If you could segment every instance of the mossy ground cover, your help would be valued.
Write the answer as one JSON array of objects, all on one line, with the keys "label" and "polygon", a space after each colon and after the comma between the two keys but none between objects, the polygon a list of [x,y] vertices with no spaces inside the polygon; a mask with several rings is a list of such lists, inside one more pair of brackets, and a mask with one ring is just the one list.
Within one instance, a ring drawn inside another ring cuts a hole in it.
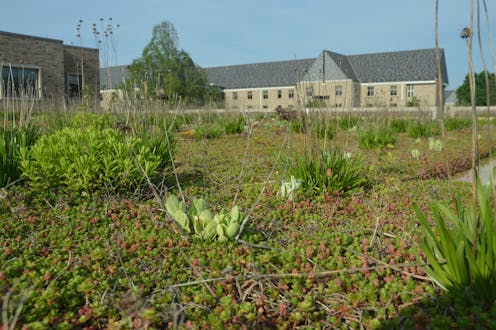
[{"label": "mossy ground cover", "polygon": [[[495,326],[496,308],[459,301],[441,292],[426,276],[422,268],[423,262],[416,257],[420,232],[412,205],[416,203],[426,210],[430,200],[451,205],[454,190],[469,198],[469,185],[445,180],[443,153],[430,150],[427,139],[414,139],[401,132],[392,146],[368,150],[359,149],[354,130],[338,128],[332,140],[317,140],[304,133],[291,133],[286,122],[271,117],[251,119],[244,133],[199,140],[185,134],[178,134],[174,159],[181,188],[188,202],[197,197],[205,197],[213,210],[230,209],[234,202],[250,218],[238,242],[203,242],[185,233],[165,211],[163,204],[145,187],[142,191],[116,194],[70,195],[47,196],[30,192],[27,182],[9,188],[0,196],[0,288],[2,292],[2,323],[30,329],[61,328],[160,329],[170,327],[201,329],[242,328],[441,328],[491,328]],[[368,181],[366,186],[347,194],[330,194],[312,197],[301,196],[294,201],[279,200],[276,196],[281,180],[287,179],[288,158],[311,147],[324,144],[359,152],[365,160],[364,168]],[[450,132],[446,147],[454,173],[466,169],[470,160],[471,132],[461,129]],[[172,174],[165,177],[168,193],[178,194],[179,190]],[[185,133],[195,128],[195,120],[190,120],[180,129]],[[487,138],[481,139],[481,154],[488,151]],[[414,160],[411,149],[418,149],[423,157]]]}]

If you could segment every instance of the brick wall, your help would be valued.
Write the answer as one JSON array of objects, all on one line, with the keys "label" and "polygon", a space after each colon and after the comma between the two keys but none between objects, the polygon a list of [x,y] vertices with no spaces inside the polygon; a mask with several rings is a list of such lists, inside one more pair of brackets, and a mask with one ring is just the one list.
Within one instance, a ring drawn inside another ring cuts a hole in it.
[{"label": "brick wall", "polygon": [[41,95],[44,100],[57,105],[59,105],[66,100],[67,84],[67,73],[80,73],[81,69],[80,62],[81,54],[83,58],[84,76],[83,86],[88,84],[92,99],[99,96],[99,56],[98,49],[86,48],[63,45],[63,42],[59,40],[36,37],[0,31],[0,64],[20,67],[24,66],[29,67],[39,68],[41,72]]},{"label": "brick wall", "polygon": [[0,32],[0,61],[5,65],[39,67],[41,72],[41,87],[42,97],[50,99],[56,102],[60,101],[63,97],[64,85],[63,50],[63,41],[27,36],[4,32]]}]

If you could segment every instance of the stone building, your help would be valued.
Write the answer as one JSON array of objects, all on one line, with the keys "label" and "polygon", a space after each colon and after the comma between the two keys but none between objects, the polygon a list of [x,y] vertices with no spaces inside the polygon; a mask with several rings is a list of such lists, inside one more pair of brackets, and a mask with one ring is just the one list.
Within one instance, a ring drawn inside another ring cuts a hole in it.
[{"label": "stone building", "polygon": [[[349,108],[354,107],[386,107],[390,108],[412,106],[435,106],[437,102],[437,80],[438,74],[435,49],[414,50],[354,55],[344,55],[325,50],[321,52],[317,58],[206,68],[209,83],[217,86],[223,90],[227,109],[273,109],[278,107],[289,108],[298,106],[313,107]],[[441,48],[440,54],[443,89],[449,83],[444,52]]]},{"label": "stone building", "polygon": [[84,95],[93,99],[99,95],[99,53],[96,49],[64,45],[62,41],[58,40],[0,31],[0,66],[2,70],[2,78],[0,82],[0,100],[16,99],[44,101],[59,105],[68,101],[79,101]]}]

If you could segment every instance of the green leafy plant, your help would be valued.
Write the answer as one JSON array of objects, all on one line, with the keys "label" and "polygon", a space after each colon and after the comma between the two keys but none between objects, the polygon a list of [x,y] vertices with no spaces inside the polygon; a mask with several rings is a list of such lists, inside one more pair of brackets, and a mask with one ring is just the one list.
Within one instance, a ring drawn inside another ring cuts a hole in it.
[{"label": "green leafy plant", "polygon": [[78,112],[71,117],[69,119],[66,125],[68,127],[79,129],[84,128],[91,128],[102,129],[109,128],[113,127],[114,122],[110,116],[102,114],[97,114],[89,112],[84,112],[80,111],[82,112]]},{"label": "green leafy plant", "polygon": [[460,130],[458,129],[470,128],[472,123],[470,118],[446,118],[444,122],[447,131]]},{"label": "green leafy plant", "polygon": [[245,127],[245,118],[242,116],[239,116],[235,117],[231,117],[233,118],[225,117],[219,120],[219,124],[223,127],[225,133],[228,134],[240,134],[244,131]]},{"label": "green leafy plant", "polygon": [[359,117],[353,116],[349,116],[347,117],[343,117],[339,118],[338,124],[339,126],[342,130],[348,130],[353,128],[354,127],[358,126],[359,123],[361,119]]},{"label": "green leafy plant", "polygon": [[36,192],[48,188],[63,188],[69,191],[125,190],[129,188],[137,188],[143,183],[146,177],[153,177],[159,168],[162,161],[150,146],[138,138],[131,136],[122,136],[116,130],[110,129],[101,130],[90,128],[84,130],[67,128],[42,137],[29,149],[21,147],[20,160],[23,175],[29,179],[32,187]]},{"label": "green leafy plant", "polygon": [[443,149],[443,145],[441,140],[430,137],[429,140],[429,150],[437,151],[441,151]]},{"label": "green leafy plant", "polygon": [[198,140],[205,139],[212,139],[221,137],[223,133],[223,129],[216,124],[210,124],[206,125],[201,125],[196,127],[193,132],[193,136]]},{"label": "green leafy plant", "polygon": [[[438,233],[435,233],[426,215],[418,206],[414,206],[417,216],[421,223],[424,236],[420,243],[420,249],[425,255],[428,265],[424,267],[427,274],[442,288],[456,295],[460,295],[475,301],[483,301],[488,304],[492,304],[496,299],[496,232],[494,220],[495,214],[491,202],[491,194],[490,187],[481,185],[479,180],[477,188],[477,206],[472,204],[468,207],[464,207],[459,196],[457,200],[455,212],[438,203],[431,203],[430,208]],[[476,220],[474,224],[474,212],[476,212]]]},{"label": "green leafy plant", "polygon": [[416,160],[419,160],[422,156],[421,152],[417,149],[412,149],[411,152],[412,157]]},{"label": "green leafy plant", "polygon": [[434,122],[430,123],[426,123],[418,120],[411,121],[407,129],[407,133],[408,137],[413,138],[419,138],[436,136],[440,135],[440,130],[439,126],[435,123]]},{"label": "green leafy plant", "polygon": [[367,182],[366,178],[363,172],[363,159],[354,153],[351,157],[346,153],[334,149],[329,151],[323,151],[312,155],[306,154],[295,159],[292,166],[289,170],[289,174],[301,180],[301,186],[304,193],[311,195],[318,195],[337,192],[342,193],[353,190],[363,185]]},{"label": "green leafy plant", "polygon": [[302,180],[298,179],[297,179],[293,176],[291,176],[290,181],[282,181],[281,186],[277,193],[277,197],[284,200],[294,201],[295,200],[302,185]]},{"label": "green leafy plant", "polygon": [[21,148],[28,148],[33,145],[40,135],[40,131],[37,127],[31,126],[27,126],[22,128],[15,128],[7,130],[0,130],[0,188],[7,185],[21,176],[21,170],[19,162],[19,156]]},{"label": "green leafy plant", "polygon": [[180,225],[182,229],[200,239],[206,241],[211,241],[215,240],[222,241],[233,240],[239,233],[243,216],[236,205],[229,212],[221,211],[215,214],[207,208],[207,204],[205,200],[201,198],[193,200],[192,204],[188,210],[183,202],[178,199],[176,195],[171,195],[167,200],[166,205],[166,209],[170,216]]},{"label": "green leafy plant", "polygon": [[391,129],[394,133],[406,133],[409,125],[409,121],[406,119],[394,119],[390,121],[389,125]]},{"label": "green leafy plant", "polygon": [[367,129],[362,129],[357,132],[356,138],[360,147],[367,150],[378,148],[392,147],[396,140],[393,132],[390,128],[383,126],[376,127],[372,127]]}]

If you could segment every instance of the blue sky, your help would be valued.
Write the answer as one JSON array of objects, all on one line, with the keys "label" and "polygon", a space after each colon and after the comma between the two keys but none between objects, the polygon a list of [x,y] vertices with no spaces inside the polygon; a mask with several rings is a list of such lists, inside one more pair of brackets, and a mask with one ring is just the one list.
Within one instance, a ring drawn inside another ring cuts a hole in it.
[{"label": "blue sky", "polygon": [[[96,47],[91,25],[96,22],[98,30],[102,30],[100,18],[104,18],[104,26],[111,16],[115,40],[115,58],[112,51],[104,52],[110,65],[128,64],[139,56],[150,39],[153,26],[165,20],[174,24],[179,36],[179,48],[186,50],[198,65],[205,67],[316,57],[324,49],[330,50],[347,55],[388,51],[430,48],[435,46],[435,0],[402,1],[398,0],[363,0],[345,1],[323,0],[254,0],[246,1],[224,0],[87,0],[83,1],[61,0],[15,0],[2,4],[2,17],[0,21],[0,30],[63,40],[67,44],[80,45],[76,30],[79,19],[84,19],[81,27],[83,46]],[[467,70],[467,48],[465,42],[458,37],[462,28],[470,24],[470,0],[440,0],[440,45],[446,52],[449,77],[449,89],[454,89],[462,83]],[[482,70],[477,42],[474,37],[474,55],[476,72]],[[486,0],[490,14],[496,12],[496,0]],[[493,40],[496,35],[496,22],[491,21]],[[489,48],[485,32],[483,38],[484,48]],[[481,30],[488,30],[484,24]],[[487,50],[486,57],[490,61]],[[496,19],[494,14],[490,19]]]}]

